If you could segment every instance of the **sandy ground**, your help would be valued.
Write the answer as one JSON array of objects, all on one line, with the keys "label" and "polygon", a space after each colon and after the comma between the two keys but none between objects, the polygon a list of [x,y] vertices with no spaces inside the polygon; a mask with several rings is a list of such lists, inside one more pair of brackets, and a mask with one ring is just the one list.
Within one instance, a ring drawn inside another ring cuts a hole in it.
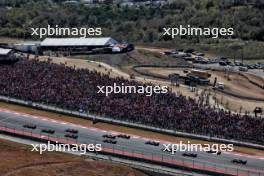
[{"label": "sandy ground", "polygon": [[[224,77],[225,73],[221,72],[210,72],[212,73],[211,82],[213,82],[215,76],[216,77],[217,77],[219,82],[224,82],[225,86],[227,87],[229,91],[243,95],[251,97],[262,98],[264,99],[264,89],[262,89],[259,87],[249,82],[248,80],[237,73],[231,73],[230,76],[230,81],[229,81]],[[259,79],[261,79],[260,77]]]},{"label": "sandy ground", "polygon": [[257,76],[251,73],[245,73],[247,74],[243,73],[243,75],[244,75],[251,80],[259,84],[260,86],[261,84],[264,88],[264,77]]},{"label": "sandy ground", "polygon": [[172,50],[167,48],[153,47],[139,46],[137,46],[136,49],[147,50],[148,51],[155,52],[159,52],[160,53],[161,52],[170,51]]},{"label": "sandy ground", "polygon": [[[58,64],[64,64],[68,66],[79,68],[89,68],[89,70],[96,70],[103,73],[107,73],[107,70],[95,63],[87,61],[88,60],[80,59],[71,59],[64,57],[50,57],[51,58],[51,62]],[[49,57],[48,56],[40,56],[37,58],[38,60],[43,61],[47,61]],[[31,60],[36,59],[32,54],[30,57]]]},{"label": "sandy ground", "polygon": [[[225,108],[226,106],[227,105],[232,111],[236,112],[240,112],[240,108],[241,109],[241,113],[245,113],[247,111],[251,112],[252,116],[254,111],[255,107],[262,107],[263,110],[264,108],[264,102],[259,102],[247,100],[246,101],[235,97],[228,96],[222,93],[218,92],[216,95],[218,102],[221,102],[222,100],[222,104]],[[262,115],[263,117],[263,112]]]},{"label": "sandy ground", "polygon": [[[181,141],[184,143],[188,143],[189,140],[191,142],[189,143],[200,144],[214,144],[211,142],[205,141],[192,139],[188,138],[178,137],[158,133],[149,131],[132,128],[116,125],[105,123],[96,123],[94,126],[90,120],[83,119],[70,116],[63,115],[55,113],[48,112],[17,105],[9,104],[1,102],[0,103],[0,107],[3,108],[9,109],[14,111],[26,113],[32,115],[47,117],[52,119],[64,121],[89,127],[95,127],[104,130],[109,130],[118,132],[123,133],[136,135],[141,136],[147,138],[158,140],[163,140],[168,141],[172,143],[178,143]],[[235,146],[235,151],[237,152],[244,153],[252,155],[264,156],[264,151],[242,147],[239,147]]]},{"label": "sandy ground", "polygon": [[145,174],[130,168],[124,166],[112,164],[104,161],[88,160],[81,157],[76,156],[68,154],[56,152],[46,152],[42,155],[36,152],[32,152],[30,146],[25,145],[12,142],[0,139],[0,156],[1,160],[0,165],[0,175],[3,176],[57,176],[61,175],[66,176],[105,176],[144,176]]},{"label": "sandy ground", "polygon": [[[110,75],[112,77],[118,77],[123,76],[123,77],[125,76],[120,73],[115,71],[114,72],[112,68],[104,66],[104,63],[99,63],[83,59],[78,59],[74,58],[74,59],[63,57],[50,57],[52,63],[61,64],[62,64],[73,67],[87,69],[91,70],[95,70],[101,73]],[[38,60],[42,61],[46,61],[50,58],[47,56],[40,56],[37,58]],[[33,55],[30,55],[30,59],[36,59]],[[126,76],[129,77],[129,75]]]},{"label": "sandy ground", "polygon": [[[225,74],[224,72],[216,71],[207,71],[212,75],[210,78],[210,82],[213,83],[215,77],[217,77],[218,82],[222,82],[224,83],[226,88],[227,88],[231,91],[236,93],[252,97],[263,98],[264,100],[264,89],[259,88],[261,87],[256,86],[251,83],[245,78],[237,73],[230,73],[230,81],[225,78]],[[184,75],[183,70],[191,70],[189,69],[183,69],[179,68],[175,69],[167,68],[140,68],[143,70],[153,73],[161,75],[166,76],[173,73],[177,73],[183,76]],[[247,76],[251,79],[251,78],[255,81],[261,84],[262,84],[264,80],[261,78],[251,74],[243,73],[243,74]],[[250,91],[247,90],[252,90]]]},{"label": "sandy ground", "polygon": [[[218,82],[223,82],[225,85],[225,89],[230,91],[234,93],[237,93],[244,96],[254,97],[259,98],[263,98],[264,100],[264,89],[259,88],[259,87],[254,85],[251,83],[245,78],[237,73],[234,73],[230,74],[230,81],[225,78],[225,73],[217,71],[209,71],[212,75],[210,79],[211,83],[213,82],[215,77],[217,77]],[[239,111],[242,106],[243,111],[242,112],[246,110],[251,112],[253,111],[255,107],[263,107],[264,110],[264,102],[258,101],[253,101],[242,99],[241,99],[231,96],[226,95],[221,93],[216,93],[217,97],[219,101],[219,102],[223,102],[223,106],[225,106],[228,101],[229,106],[228,107],[233,111],[239,112]],[[172,73],[177,73],[181,75],[184,75],[183,70],[185,69],[177,68],[178,69],[172,68],[139,68],[147,72],[163,75],[163,76],[167,76]],[[261,78],[257,76],[247,73],[242,73],[254,81],[259,82],[257,83],[262,84],[264,80]],[[193,94],[188,91],[182,91],[184,95],[184,93],[188,92],[187,96],[193,96]]]}]

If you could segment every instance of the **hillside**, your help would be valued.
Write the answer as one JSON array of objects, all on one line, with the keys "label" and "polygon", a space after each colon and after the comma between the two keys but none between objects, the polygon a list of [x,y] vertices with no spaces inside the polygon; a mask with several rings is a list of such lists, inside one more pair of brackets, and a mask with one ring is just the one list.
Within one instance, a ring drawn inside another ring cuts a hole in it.
[{"label": "hillside", "polygon": [[43,176],[56,176],[60,175],[67,176],[101,176],[102,174],[105,176],[121,176],[125,175],[130,176],[145,176],[144,174],[127,167],[119,165],[112,164],[108,162],[92,160],[84,160],[83,158],[67,154],[52,152],[41,155],[35,152],[31,152],[31,147],[0,139],[0,155],[1,159],[0,166],[0,170],[1,176],[36,176],[34,175]]}]

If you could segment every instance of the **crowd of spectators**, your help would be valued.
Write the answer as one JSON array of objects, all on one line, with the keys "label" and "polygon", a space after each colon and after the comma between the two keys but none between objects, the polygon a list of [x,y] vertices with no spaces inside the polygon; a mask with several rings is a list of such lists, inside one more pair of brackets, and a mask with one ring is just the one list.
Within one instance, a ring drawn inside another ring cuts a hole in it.
[{"label": "crowd of spectators", "polygon": [[101,115],[105,117],[115,119],[167,129],[185,132],[225,138],[264,144],[264,119],[251,117],[246,115],[242,115],[234,114],[212,108],[199,105],[194,99],[189,98],[170,92],[163,94],[154,94],[150,97],[143,94],[111,94],[108,96],[98,93],[98,86],[103,86],[123,83],[126,85],[141,85],[140,83],[119,78],[112,78],[107,75],[85,69],[79,69],[62,65],[55,64],[48,62],[23,59],[12,65],[0,65],[0,95],[12,97],[28,101],[36,102],[55,106],[66,109],[92,113]]}]

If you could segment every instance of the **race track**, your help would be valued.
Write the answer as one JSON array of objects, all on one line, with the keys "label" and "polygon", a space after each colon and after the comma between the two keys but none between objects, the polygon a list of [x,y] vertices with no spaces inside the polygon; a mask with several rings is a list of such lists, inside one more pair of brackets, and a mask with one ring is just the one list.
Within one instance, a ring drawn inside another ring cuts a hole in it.
[{"label": "race track", "polygon": [[[138,136],[130,135],[131,139],[116,138],[117,144],[112,144],[104,143],[102,135],[107,134],[117,135],[121,133],[110,131],[106,131],[91,127],[87,127],[79,125],[71,124],[71,123],[54,120],[48,118],[33,116],[25,114],[10,111],[0,108],[0,126],[28,132],[32,133],[48,135],[40,131],[46,129],[50,129],[55,130],[55,134],[49,134],[50,137],[61,138],[65,138],[65,130],[69,128],[78,130],[78,143],[89,144],[101,144],[107,148],[114,148],[124,152],[133,153],[141,153],[147,156],[153,157],[159,157],[163,159],[174,159],[180,162],[190,164],[194,163],[198,163],[207,166],[216,166],[217,168],[226,169],[236,172],[253,172],[249,175],[264,175],[264,158],[257,156],[253,156],[244,154],[240,154],[231,152],[224,152],[220,155],[212,154],[201,151],[197,152],[191,152],[198,154],[196,158],[186,157],[182,156],[183,152],[177,152],[172,155],[171,153],[162,151],[163,145],[165,143],[170,143],[165,141],[160,141],[160,146],[154,146],[145,144],[146,141],[152,139],[148,139]],[[234,159],[248,160],[246,165],[239,164],[235,164],[230,161]],[[33,124],[37,126],[37,128],[32,130],[32,129],[22,127],[26,124]]]}]

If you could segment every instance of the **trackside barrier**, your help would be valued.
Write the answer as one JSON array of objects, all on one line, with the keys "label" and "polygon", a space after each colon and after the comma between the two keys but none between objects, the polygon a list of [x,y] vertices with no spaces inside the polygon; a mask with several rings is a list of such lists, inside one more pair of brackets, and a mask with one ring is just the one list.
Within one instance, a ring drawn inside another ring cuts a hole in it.
[{"label": "trackside barrier", "polygon": [[[199,161],[199,163],[194,160],[190,159],[179,159],[170,155],[156,155],[155,153],[147,152],[141,150],[137,150],[122,146],[118,145],[102,145],[102,151],[98,153],[102,154],[116,156],[122,158],[131,159],[131,160],[157,164],[175,168],[180,169],[216,175],[245,176],[254,176],[252,175],[260,176],[264,175],[264,171],[248,169],[239,168],[235,167],[228,167]],[[38,141],[45,142],[49,141],[55,143],[57,142],[63,144],[87,144],[81,142],[77,140],[70,140],[63,137],[56,136],[52,135],[53,136],[47,136],[46,134],[23,130],[19,130],[15,128],[8,127],[0,124],[0,132],[6,134],[20,137]],[[94,144],[102,142],[92,140]]]},{"label": "trackside barrier", "polygon": [[222,138],[203,135],[191,134],[192,133],[181,132],[173,130],[168,130],[160,128],[148,126],[131,122],[125,121],[115,120],[111,118],[104,117],[92,114],[88,112],[86,113],[79,113],[81,112],[67,110],[56,107],[46,105],[38,103],[29,102],[22,100],[20,100],[13,98],[2,96],[0,96],[0,101],[9,102],[7,103],[12,103],[29,107],[58,113],[67,115],[74,116],[85,119],[94,120],[108,123],[112,124],[116,124],[129,127],[135,128],[157,132],[171,135],[176,136],[184,137],[209,141],[214,142],[230,144],[231,143],[235,145],[240,146],[254,148],[262,150],[264,150],[264,146],[262,145],[252,143],[248,142],[244,142],[235,140],[225,139]]}]

